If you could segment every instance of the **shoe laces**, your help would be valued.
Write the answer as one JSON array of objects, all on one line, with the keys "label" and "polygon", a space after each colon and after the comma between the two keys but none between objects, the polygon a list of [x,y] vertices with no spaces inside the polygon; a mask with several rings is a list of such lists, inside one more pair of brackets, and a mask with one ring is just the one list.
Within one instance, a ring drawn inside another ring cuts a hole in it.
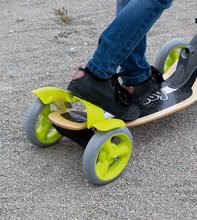
[{"label": "shoe laces", "polygon": [[[127,87],[120,85],[119,80],[118,81],[119,77],[121,77],[127,75],[130,71],[131,70],[126,70],[126,71],[118,73],[115,74],[112,78],[112,86],[115,87],[115,91],[118,98],[123,105],[127,106],[131,105],[133,101],[132,94],[134,92],[134,88],[132,87]],[[160,84],[164,81],[163,76],[163,74],[156,68],[152,66],[151,67],[151,77],[153,81],[154,79]]]},{"label": "shoe laces", "polygon": [[112,80],[112,87],[116,88],[115,89],[115,93],[117,98],[120,102],[122,105],[127,106],[131,105],[132,103],[132,97],[130,93],[124,88],[122,86],[119,82],[119,80],[118,80],[120,76],[124,76],[123,75],[122,73],[118,73],[114,75],[113,76],[111,80]]}]

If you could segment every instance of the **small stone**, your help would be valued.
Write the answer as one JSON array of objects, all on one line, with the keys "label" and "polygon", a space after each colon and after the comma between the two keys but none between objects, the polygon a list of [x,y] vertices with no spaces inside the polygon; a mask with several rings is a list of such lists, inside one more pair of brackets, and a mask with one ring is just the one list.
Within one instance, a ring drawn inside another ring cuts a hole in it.
[{"label": "small stone", "polygon": [[78,51],[78,49],[73,47],[71,47],[70,50],[71,53],[74,53]]},{"label": "small stone", "polygon": [[26,19],[17,19],[16,22],[22,22]]},{"label": "small stone", "polygon": [[9,30],[8,34],[9,32],[9,34],[14,33],[14,30]]}]

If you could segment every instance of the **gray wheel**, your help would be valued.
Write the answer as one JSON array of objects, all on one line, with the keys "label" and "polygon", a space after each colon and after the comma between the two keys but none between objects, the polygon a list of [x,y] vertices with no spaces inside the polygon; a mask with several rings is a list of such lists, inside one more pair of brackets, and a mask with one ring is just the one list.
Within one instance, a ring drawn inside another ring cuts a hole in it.
[{"label": "gray wheel", "polygon": [[187,47],[188,45],[187,41],[181,38],[175,38],[165,44],[163,46],[157,56],[155,62],[155,66],[160,72],[164,74],[165,73],[169,70],[172,65],[179,59],[181,49]]},{"label": "gray wheel", "polygon": [[61,138],[61,136],[54,127],[53,127],[51,122],[49,121],[48,116],[51,112],[53,112],[55,107],[51,105],[53,104],[47,105],[43,104],[40,99],[36,99],[32,104],[28,110],[26,115],[25,122],[24,126],[26,135],[32,144],[33,144],[39,147],[48,147],[57,143]]},{"label": "gray wheel", "polygon": [[99,185],[108,183],[112,181],[116,178],[122,173],[126,166],[129,161],[132,151],[133,145],[133,141],[131,133],[128,128],[127,127],[116,129],[106,132],[97,131],[90,140],[85,149],[83,159],[83,167],[84,173],[87,179],[92,182]]}]

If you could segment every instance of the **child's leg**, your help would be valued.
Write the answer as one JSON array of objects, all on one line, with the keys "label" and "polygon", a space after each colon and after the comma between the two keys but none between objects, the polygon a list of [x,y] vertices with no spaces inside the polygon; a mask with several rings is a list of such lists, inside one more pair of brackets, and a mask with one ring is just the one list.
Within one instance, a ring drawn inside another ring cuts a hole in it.
[{"label": "child's leg", "polygon": [[[101,107],[106,111],[116,116],[125,120],[133,120],[139,117],[139,107],[135,104],[133,100],[139,100],[139,97],[142,97],[149,87],[159,88],[163,78],[157,74],[152,77],[136,87],[133,95],[128,92],[119,84],[116,76],[115,76],[118,66],[122,65],[123,67],[129,60],[129,55],[135,56],[131,60],[137,64],[136,60],[140,60],[140,54],[144,55],[145,48],[145,43],[144,41],[146,34],[165,9],[170,7],[172,0],[166,0],[161,3],[162,0],[130,0],[120,12],[116,18],[102,34],[99,41],[99,44],[92,58],[89,62],[86,68],[77,72],[75,76],[68,86],[68,90],[77,96],[78,96]],[[136,71],[132,77],[138,77],[139,72],[136,69]],[[140,44],[140,41],[144,48],[138,47],[139,51],[137,48]],[[147,74],[147,70],[143,72]]]},{"label": "child's leg", "polygon": [[[125,61],[120,65],[121,67],[121,72],[123,72],[127,70],[131,70],[130,71],[127,75],[127,76],[122,77],[124,85],[129,85],[127,86],[134,85],[147,79],[150,75],[150,66],[146,59],[145,55],[146,47],[146,35],[138,44]],[[117,17],[120,12],[127,4],[130,0],[117,0],[117,6],[116,11]]]},{"label": "child's leg", "polygon": [[[136,63],[142,58],[142,53],[144,56],[145,46],[145,38],[146,34],[165,9],[170,7],[172,3],[172,0],[130,0],[114,20],[102,34],[99,41],[99,44],[92,58],[89,62],[87,66],[89,70],[97,76],[106,79],[111,77],[117,70],[118,66],[123,65],[124,68],[128,66],[127,64],[132,60]],[[139,75],[139,81],[149,76],[148,72],[147,74],[148,65],[144,58],[144,67],[142,68],[142,72],[139,73],[140,67],[136,65],[136,71],[138,67],[139,67],[138,71],[132,74],[132,78],[137,81]],[[133,59],[128,58],[131,53],[133,53]],[[140,46],[142,44],[144,48]],[[140,50],[137,50],[139,46]]]}]

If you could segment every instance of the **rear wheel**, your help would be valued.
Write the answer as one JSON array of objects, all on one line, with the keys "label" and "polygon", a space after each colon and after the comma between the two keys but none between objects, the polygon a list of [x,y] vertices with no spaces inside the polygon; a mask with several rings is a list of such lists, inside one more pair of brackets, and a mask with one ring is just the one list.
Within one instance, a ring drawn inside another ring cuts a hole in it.
[{"label": "rear wheel", "polygon": [[116,178],[122,173],[126,166],[129,161],[132,152],[133,142],[132,136],[128,128],[124,127],[124,128],[115,129],[110,131],[105,132],[97,131],[94,135],[90,140],[84,152],[83,161],[83,167],[84,173],[87,179],[92,182],[99,185],[108,183],[112,181]]},{"label": "rear wheel", "polygon": [[180,55],[180,50],[188,46],[188,42],[181,38],[175,38],[173,39],[165,44],[163,46],[157,56],[155,62],[155,66],[160,72],[164,74],[165,73],[169,70],[174,63],[179,59]]}]

